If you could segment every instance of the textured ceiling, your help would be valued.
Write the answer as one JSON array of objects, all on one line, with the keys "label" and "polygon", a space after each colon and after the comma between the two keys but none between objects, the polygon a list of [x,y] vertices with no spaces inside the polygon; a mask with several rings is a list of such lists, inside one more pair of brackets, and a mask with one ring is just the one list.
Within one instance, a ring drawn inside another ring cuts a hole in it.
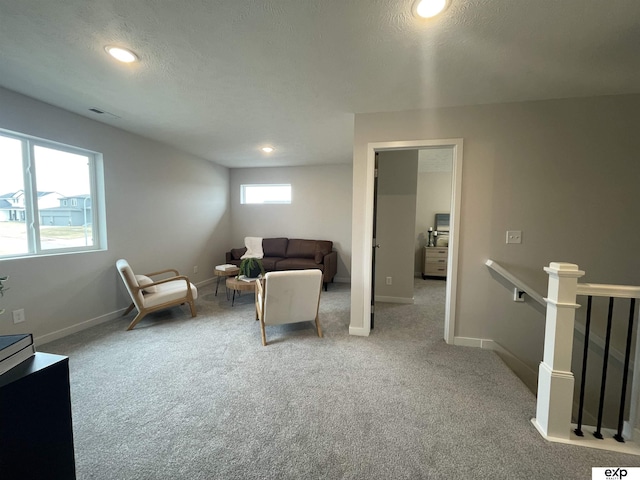
[{"label": "textured ceiling", "polygon": [[[421,21],[410,15],[412,0],[63,0],[0,0],[0,85],[51,104],[163,142],[229,167],[351,163],[354,113],[640,92],[640,0],[453,0],[445,14],[431,21]],[[132,66],[118,64],[103,52],[106,44],[124,45],[136,51],[142,61]],[[272,144],[277,150],[268,156],[258,150],[263,144]],[[93,106],[114,114],[99,116],[87,111]]]}]

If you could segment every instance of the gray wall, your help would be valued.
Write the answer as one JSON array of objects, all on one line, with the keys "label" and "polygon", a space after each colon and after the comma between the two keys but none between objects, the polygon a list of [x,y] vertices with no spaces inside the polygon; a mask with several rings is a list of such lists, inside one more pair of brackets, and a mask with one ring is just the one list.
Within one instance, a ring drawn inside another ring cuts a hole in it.
[{"label": "gray wall", "polygon": [[[527,368],[535,370],[542,356],[544,321],[542,313],[529,302],[517,304],[510,301],[512,292],[492,277],[484,263],[487,258],[495,259],[542,293],[546,292],[547,277],[541,268],[553,261],[575,262],[587,272],[584,282],[640,285],[640,256],[636,253],[640,229],[639,205],[640,151],[640,95],[617,96],[450,108],[417,111],[356,115],[353,175],[353,250],[361,248],[368,232],[364,231],[367,176],[367,143],[456,138],[464,138],[464,153],[455,336],[492,339],[518,356]],[[362,256],[354,256],[352,290],[352,329],[362,328],[365,322],[363,300],[367,288]],[[523,244],[505,244],[505,232],[510,229],[523,230]]]},{"label": "gray wall", "polygon": [[[416,216],[416,199],[418,168],[418,150],[380,151],[378,158],[377,224],[376,243],[382,246],[376,251],[375,280],[375,301],[407,303],[413,302],[413,277],[415,220]],[[391,277],[392,285],[386,284],[386,277]]]},{"label": "gray wall", "polygon": [[[231,211],[232,218],[231,237],[231,246],[238,247],[244,246],[244,236],[301,238],[331,240],[338,255],[338,269],[335,281],[350,282],[351,244],[351,195],[352,173],[350,165],[330,165],[317,167],[261,168],[231,169],[230,175]],[[275,204],[257,205],[240,205],[240,184],[283,183],[292,185],[292,203],[288,205]]]},{"label": "gray wall", "polygon": [[[108,246],[107,251],[5,260],[0,260],[0,274],[11,276],[7,285],[11,288],[1,300],[1,306],[7,310],[0,318],[0,334],[31,332],[42,342],[73,332],[82,326],[114,318],[129,302],[115,267],[115,261],[122,257],[128,260],[136,272],[148,272],[166,268],[176,268],[197,283],[212,277],[212,269],[223,256],[229,241],[230,219],[228,205],[228,170],[203,159],[189,155],[166,146],[0,88],[0,128],[23,133],[103,153],[105,182]],[[11,310],[25,308],[26,322],[14,325],[11,318]],[[193,274],[193,266],[199,266],[199,274]]]}]

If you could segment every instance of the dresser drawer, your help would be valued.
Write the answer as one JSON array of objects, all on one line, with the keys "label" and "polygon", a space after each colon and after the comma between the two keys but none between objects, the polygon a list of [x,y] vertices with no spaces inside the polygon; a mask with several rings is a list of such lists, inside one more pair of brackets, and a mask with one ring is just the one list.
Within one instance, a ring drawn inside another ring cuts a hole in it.
[{"label": "dresser drawer", "polygon": [[447,270],[446,264],[442,265],[443,264],[426,264],[423,274],[429,276],[446,276]]},{"label": "dresser drawer", "polygon": [[447,259],[446,257],[442,258],[435,258],[427,257],[425,260],[425,264],[445,264],[447,263]]},{"label": "dresser drawer", "polygon": [[422,272],[423,276],[429,276],[446,277],[448,257],[448,247],[425,247],[424,252],[423,267]]},{"label": "dresser drawer", "polygon": [[448,256],[448,248],[436,247],[428,248],[430,247],[426,248],[425,249],[425,253],[428,259],[429,258],[442,258],[446,259]]}]

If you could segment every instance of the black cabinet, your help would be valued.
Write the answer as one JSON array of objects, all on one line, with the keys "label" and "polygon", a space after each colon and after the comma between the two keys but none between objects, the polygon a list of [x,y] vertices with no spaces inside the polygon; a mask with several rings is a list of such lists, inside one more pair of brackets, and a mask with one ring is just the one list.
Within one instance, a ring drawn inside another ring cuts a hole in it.
[{"label": "black cabinet", "polygon": [[53,479],[60,480],[75,479],[75,468],[69,378],[68,357],[38,352],[33,356],[0,376],[0,477],[4,479]]}]

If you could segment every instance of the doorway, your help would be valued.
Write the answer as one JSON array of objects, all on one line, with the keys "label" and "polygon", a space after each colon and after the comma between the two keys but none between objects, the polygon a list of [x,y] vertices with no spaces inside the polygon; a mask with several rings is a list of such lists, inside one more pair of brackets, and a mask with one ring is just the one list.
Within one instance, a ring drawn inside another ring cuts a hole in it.
[{"label": "doorway", "polygon": [[[364,232],[372,232],[375,170],[375,153],[390,150],[413,150],[432,147],[451,147],[453,151],[453,156],[450,229],[445,308],[444,331],[444,338],[447,343],[453,343],[455,332],[455,317],[459,234],[462,170],[463,144],[462,139],[444,139],[436,140],[401,141],[367,143],[366,172],[366,184],[363,184],[364,188],[363,222]],[[357,335],[368,335],[370,331],[371,304],[372,258],[373,239],[371,234],[362,236],[361,263],[355,264],[357,276],[359,269],[362,276],[363,284],[354,286],[352,281],[352,301],[350,333]]]},{"label": "doorway", "polygon": [[[377,162],[377,184],[374,188],[374,246],[372,258],[372,321],[370,326],[373,331],[375,317],[388,318],[388,313],[398,311],[391,304],[427,305],[444,314],[449,224],[452,184],[453,148],[439,146],[412,150],[388,150],[376,152]],[[447,218],[446,224],[438,223],[437,218]]]}]

